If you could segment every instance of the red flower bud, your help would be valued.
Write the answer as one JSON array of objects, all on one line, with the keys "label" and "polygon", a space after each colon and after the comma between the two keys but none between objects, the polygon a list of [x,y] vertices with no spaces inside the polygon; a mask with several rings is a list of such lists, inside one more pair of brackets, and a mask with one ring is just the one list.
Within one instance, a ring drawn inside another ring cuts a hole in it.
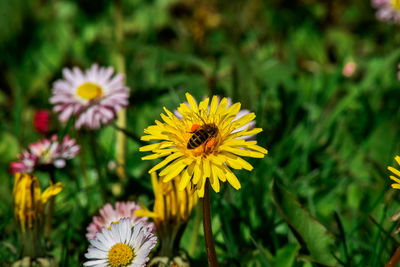
[{"label": "red flower bud", "polygon": [[48,110],[37,110],[34,115],[33,125],[35,130],[40,133],[43,134],[47,134],[49,130],[50,126],[50,114]]}]

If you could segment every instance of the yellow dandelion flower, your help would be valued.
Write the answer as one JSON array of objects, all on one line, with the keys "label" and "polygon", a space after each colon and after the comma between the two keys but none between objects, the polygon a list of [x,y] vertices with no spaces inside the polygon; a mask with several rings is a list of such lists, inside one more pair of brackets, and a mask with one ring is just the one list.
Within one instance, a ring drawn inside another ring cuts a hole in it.
[{"label": "yellow dandelion flower", "polygon": [[152,185],[155,197],[153,212],[144,207],[135,211],[135,215],[141,217],[149,217],[153,218],[155,224],[158,232],[162,234],[169,227],[180,227],[181,225],[189,220],[191,213],[198,201],[197,194],[189,187],[185,188],[181,191],[177,190],[177,185],[180,181],[182,179],[178,176],[166,183],[160,182],[155,171],[151,175]]},{"label": "yellow dandelion flower", "polygon": [[229,167],[236,169],[245,169],[250,171],[254,168],[246,161],[241,158],[242,156],[258,158],[264,158],[267,150],[257,145],[257,141],[251,141],[240,138],[261,132],[262,128],[252,128],[248,127],[243,130],[237,130],[255,119],[255,113],[250,113],[238,118],[237,115],[242,104],[236,103],[228,107],[228,101],[225,97],[219,102],[217,96],[212,96],[211,104],[208,97],[198,105],[192,96],[186,92],[187,104],[181,104],[177,111],[183,116],[178,119],[174,114],[164,107],[165,114],[160,114],[164,122],[155,121],[156,125],[150,126],[143,131],[147,134],[140,139],[146,141],[161,141],[157,143],[141,147],[139,151],[150,151],[154,154],[143,157],[142,160],[148,160],[166,157],[163,161],[152,168],[148,173],[152,173],[164,167],[159,175],[163,177],[163,182],[168,182],[178,175],[182,177],[178,186],[179,190],[183,190],[191,183],[197,190],[199,197],[204,197],[205,182],[208,178],[215,193],[220,191],[220,182],[228,181],[235,189],[239,189],[241,186],[239,181]]},{"label": "yellow dandelion flower", "polygon": [[[390,174],[390,179],[394,181],[395,183],[391,184],[392,188],[399,189],[400,189],[400,179],[397,177],[400,177],[400,171],[396,169],[393,167],[389,166],[388,169],[388,170],[392,172],[395,176],[391,175]],[[396,162],[400,165],[400,156],[396,156],[395,158]]]},{"label": "yellow dandelion flower", "polygon": [[13,193],[14,199],[14,210],[15,216],[17,220],[20,224],[23,232],[25,231],[26,227],[32,228],[37,223],[41,221],[43,217],[45,206],[48,201],[51,197],[56,195],[61,192],[64,185],[60,182],[50,186],[42,194],[37,177],[31,174],[25,173],[16,173],[15,176]]}]

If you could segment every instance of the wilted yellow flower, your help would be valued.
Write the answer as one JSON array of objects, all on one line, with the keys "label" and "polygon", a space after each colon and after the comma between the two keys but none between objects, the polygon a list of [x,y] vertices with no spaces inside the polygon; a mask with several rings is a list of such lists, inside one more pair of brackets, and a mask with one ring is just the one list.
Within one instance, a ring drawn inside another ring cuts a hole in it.
[{"label": "wilted yellow flower", "polygon": [[[399,189],[400,189],[400,179],[397,177],[400,177],[400,171],[390,166],[388,168],[389,172],[390,171],[397,176],[390,175],[390,179],[394,181],[395,183],[391,184],[392,188]],[[400,165],[400,156],[396,156],[395,158],[396,162]]]},{"label": "wilted yellow flower", "polygon": [[14,213],[17,220],[20,224],[23,232],[25,231],[26,227],[31,228],[39,222],[41,222],[43,217],[45,206],[49,199],[54,196],[61,192],[64,185],[59,182],[49,187],[42,193],[40,187],[37,177],[32,174],[24,173],[25,174],[17,173],[16,172],[15,177],[13,193],[14,199]]},{"label": "wilted yellow flower", "polygon": [[206,34],[211,30],[219,27],[222,21],[222,16],[218,10],[217,5],[215,1],[205,0],[182,0],[174,3],[171,8],[172,14],[175,18],[179,19],[186,27],[192,35],[195,42],[199,43],[203,42]]},{"label": "wilted yellow flower", "polygon": [[149,266],[157,266],[159,265],[154,263],[159,261],[161,257],[166,257],[167,261],[168,262],[176,257],[179,257],[180,239],[192,212],[198,201],[198,197],[194,190],[188,187],[181,191],[177,190],[177,185],[180,181],[180,177],[178,176],[166,183],[161,182],[162,178],[158,179],[157,175],[154,171],[151,176],[152,185],[155,197],[153,211],[151,211],[145,207],[135,211],[135,215],[141,217],[149,217],[153,218],[156,229],[160,242],[157,253],[157,257],[153,259]]},{"label": "wilted yellow flower", "polygon": [[155,197],[153,212],[144,207],[142,209],[135,211],[135,215],[141,217],[149,217],[153,218],[155,224],[158,232],[162,231],[171,226],[178,226],[182,223],[186,223],[189,219],[192,211],[198,201],[197,194],[189,187],[188,187],[181,191],[177,190],[177,185],[180,181],[180,177],[178,176],[174,179],[166,183],[159,182],[156,172],[152,172],[151,177],[152,185]]},{"label": "wilted yellow flower", "polygon": [[164,167],[160,174],[163,178],[163,182],[167,182],[179,175],[182,175],[177,189],[182,190],[190,184],[197,190],[199,197],[203,197],[206,179],[210,180],[211,185],[215,192],[220,192],[220,182],[228,181],[235,189],[239,189],[241,186],[239,181],[229,167],[236,169],[245,169],[250,171],[254,168],[240,156],[263,158],[267,150],[257,145],[257,141],[250,141],[242,139],[242,137],[257,134],[263,130],[259,128],[251,128],[239,129],[255,119],[255,113],[250,113],[238,118],[236,117],[242,104],[236,103],[228,107],[228,101],[225,97],[219,102],[217,96],[213,96],[210,106],[208,97],[198,105],[191,95],[187,93],[186,97],[189,105],[182,103],[178,109],[183,118],[178,118],[171,112],[164,107],[166,115],[160,114],[164,122],[155,121],[156,125],[150,126],[143,131],[147,134],[140,139],[146,141],[161,141],[161,142],[141,147],[139,151],[150,151],[154,153],[141,159],[146,160],[167,157],[148,172],[154,172]]},{"label": "wilted yellow flower", "polygon": [[194,13],[189,23],[191,27],[190,28],[193,34],[194,39],[197,41],[203,41],[204,36],[208,29],[212,29],[216,28],[220,25],[221,21],[221,17],[219,13],[214,10],[212,6],[208,5],[196,5],[196,8],[194,9]]}]

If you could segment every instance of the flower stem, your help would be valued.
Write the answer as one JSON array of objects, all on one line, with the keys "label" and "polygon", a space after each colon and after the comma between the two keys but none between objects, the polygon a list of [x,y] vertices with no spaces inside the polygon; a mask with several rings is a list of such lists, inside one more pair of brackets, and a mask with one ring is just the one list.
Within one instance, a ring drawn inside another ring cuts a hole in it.
[{"label": "flower stem", "polygon": [[147,145],[147,143],[141,140],[140,137],[139,137],[133,133],[127,130],[122,128],[115,124],[111,124],[115,129],[123,134],[127,137],[134,141],[143,146],[143,145]]},{"label": "flower stem", "polygon": [[99,152],[96,135],[92,130],[88,136],[89,140],[90,150],[91,151],[96,170],[98,175],[99,183],[101,190],[103,201],[106,201],[107,196],[107,192],[106,177],[103,173],[101,164],[98,152]]},{"label": "flower stem", "polygon": [[[123,13],[122,0],[115,0],[115,26],[116,48],[116,58],[115,56],[116,64],[116,68],[118,73],[125,74],[125,59],[123,55],[122,46],[123,41],[124,37],[123,24]],[[125,168],[125,145],[126,139],[124,134],[121,131],[117,132],[116,147],[117,174],[120,179],[124,179],[126,177]],[[117,123],[118,127],[126,128],[126,109],[118,111]]]},{"label": "flower stem", "polygon": [[47,213],[45,224],[45,230],[44,234],[47,239],[48,237],[49,239],[52,228],[52,218],[54,213],[55,203],[55,198],[53,195],[49,200],[48,212]]},{"label": "flower stem", "polygon": [[20,243],[22,246],[22,258],[25,257],[29,257],[32,259],[41,258],[44,254],[41,237],[42,236],[40,233],[39,225],[35,225],[35,226],[31,228],[29,227],[24,231],[22,232],[20,237],[21,239]]},{"label": "flower stem", "polygon": [[393,267],[397,266],[397,265],[400,260],[400,247],[398,247],[393,255],[389,261],[387,262],[386,267]]},{"label": "flower stem", "polygon": [[201,210],[200,205],[197,205],[196,210],[196,215],[194,221],[194,225],[192,234],[191,239],[190,246],[189,244],[188,254],[192,257],[194,257],[197,249],[197,242],[199,234],[199,229],[201,222]]},{"label": "flower stem", "polygon": [[203,200],[203,224],[204,234],[209,265],[211,267],[219,267],[218,263],[215,249],[214,245],[212,229],[211,220],[210,196],[210,188],[209,190],[210,185],[208,180],[207,179],[205,186],[205,192]]},{"label": "flower stem", "polygon": [[[49,200],[49,205],[47,211],[45,222],[45,226],[44,233],[45,238],[49,238],[52,228],[52,218],[54,213],[55,203],[55,196],[51,196]],[[48,169],[50,179],[50,183],[52,186],[55,182],[55,170],[53,166],[49,166]]]}]

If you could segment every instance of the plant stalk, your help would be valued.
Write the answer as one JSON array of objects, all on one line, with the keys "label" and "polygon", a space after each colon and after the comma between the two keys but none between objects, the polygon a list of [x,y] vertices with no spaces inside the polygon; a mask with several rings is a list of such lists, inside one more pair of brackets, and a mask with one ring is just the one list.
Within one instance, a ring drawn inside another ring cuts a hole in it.
[{"label": "plant stalk", "polygon": [[189,247],[188,252],[188,254],[192,257],[194,257],[197,249],[197,244],[199,233],[199,229],[201,222],[201,210],[200,205],[197,205],[196,209],[196,213],[193,230]]},{"label": "plant stalk", "polygon": [[203,200],[203,225],[205,241],[206,245],[206,249],[208,257],[208,262],[210,267],[219,267],[218,263],[214,244],[213,237],[211,221],[210,195],[210,185],[208,180],[207,179],[205,186],[205,192]]},{"label": "plant stalk", "polygon": [[39,226],[36,221],[35,223],[36,224],[33,228],[27,227],[27,229],[26,230],[22,232],[20,238],[21,238],[22,252],[21,258],[28,257],[32,259],[41,258],[44,254],[44,252],[42,246],[41,236]]},{"label": "plant stalk", "polygon": [[95,133],[93,131],[88,135],[89,141],[90,149],[95,166],[96,171],[97,171],[99,183],[101,190],[103,201],[106,201],[107,197],[107,192],[106,177],[103,173],[103,169],[101,165],[101,163],[98,152],[99,152],[97,141],[97,137]]},{"label": "plant stalk", "polygon": [[[123,23],[123,13],[122,0],[115,0],[115,26],[116,48],[116,54],[115,58],[116,64],[116,69],[118,73],[125,74],[125,59],[123,55],[122,43],[124,38]],[[116,152],[117,170],[116,169],[117,176],[121,179],[126,179],[125,166],[125,151],[126,139],[125,134],[118,130],[116,140]],[[120,128],[126,128],[126,109],[118,111],[116,125]]]},{"label": "plant stalk", "polygon": [[136,135],[128,130],[122,128],[115,124],[111,124],[115,129],[123,134],[127,137],[134,141],[143,146],[146,145],[147,145],[147,143],[141,140],[139,136]]},{"label": "plant stalk", "polygon": [[393,267],[397,266],[398,262],[399,264],[400,258],[400,247],[398,247],[393,255],[389,261],[387,262],[386,267]]},{"label": "plant stalk", "polygon": [[[45,222],[44,234],[45,238],[49,238],[52,230],[52,218],[54,213],[55,205],[55,196],[52,196],[49,200],[49,205],[47,211]],[[50,185],[56,184],[55,183],[55,170],[53,166],[49,166],[48,169],[50,180]]]}]

